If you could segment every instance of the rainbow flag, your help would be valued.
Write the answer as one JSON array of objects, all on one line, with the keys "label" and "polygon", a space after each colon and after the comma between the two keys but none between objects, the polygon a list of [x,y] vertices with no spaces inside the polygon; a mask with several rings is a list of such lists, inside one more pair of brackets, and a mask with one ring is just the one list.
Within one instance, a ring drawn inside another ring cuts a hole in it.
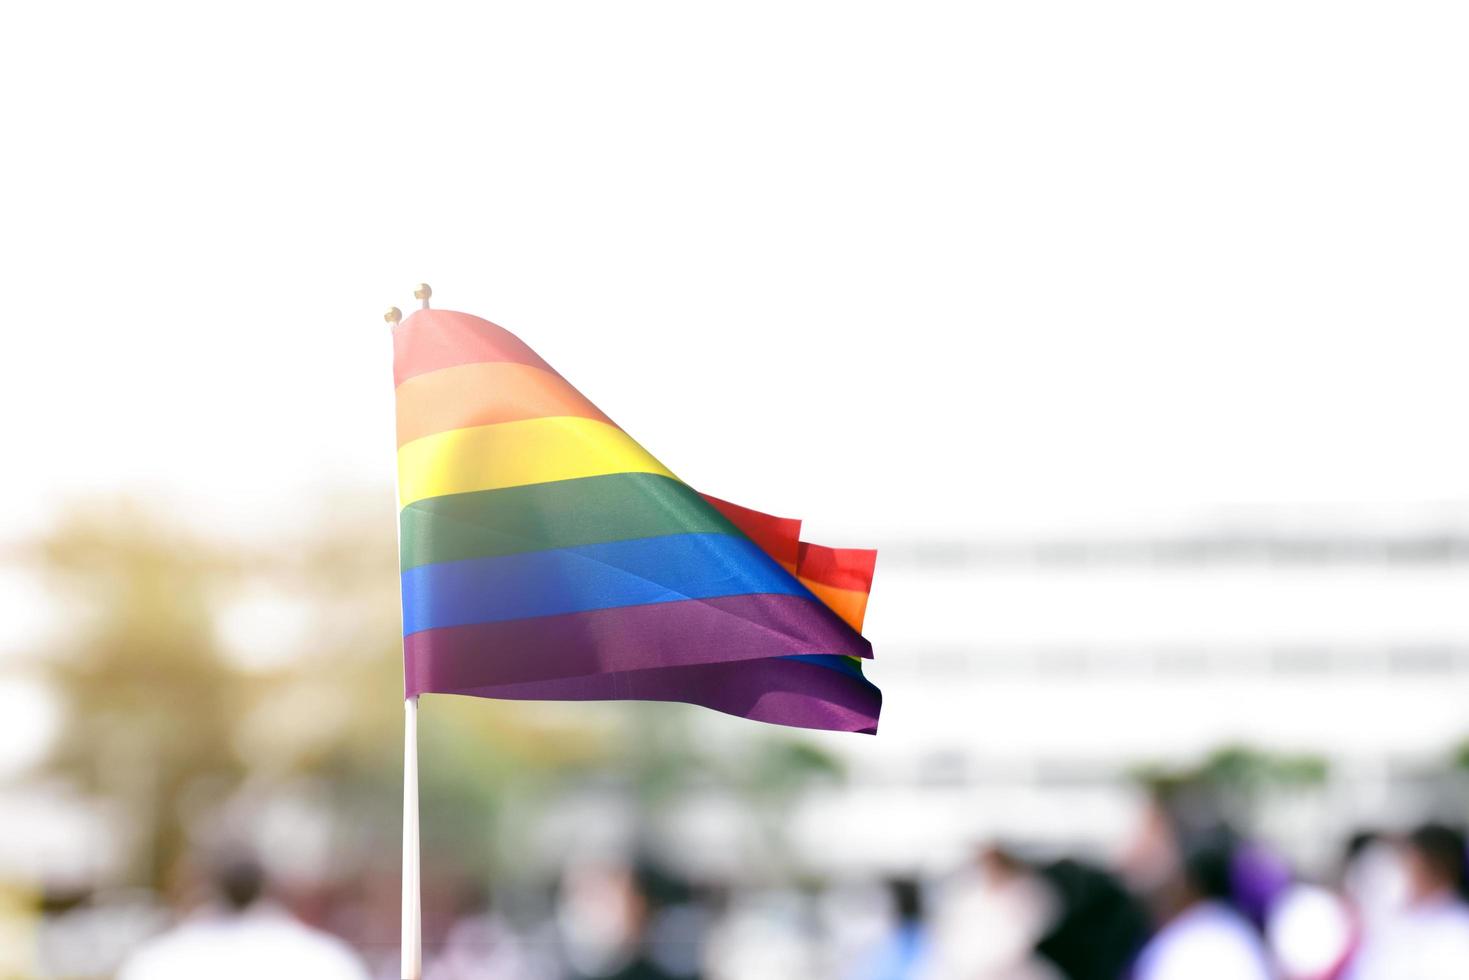
[{"label": "rainbow flag", "polygon": [[695,492],[623,431],[518,338],[491,322],[459,312],[422,309],[394,327],[404,646],[406,694],[443,693],[510,699],[680,701],[779,725],[875,733],[882,698],[859,665],[873,654],[861,631],[877,553],[871,550],[826,548],[800,540],[800,521],[767,515]]}]

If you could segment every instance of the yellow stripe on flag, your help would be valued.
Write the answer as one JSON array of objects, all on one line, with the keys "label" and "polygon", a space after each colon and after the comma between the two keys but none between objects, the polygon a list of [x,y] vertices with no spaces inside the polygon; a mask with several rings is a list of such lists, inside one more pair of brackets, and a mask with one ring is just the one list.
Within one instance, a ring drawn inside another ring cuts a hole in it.
[{"label": "yellow stripe on flag", "polygon": [[627,472],[644,472],[677,478],[619,428],[600,421],[577,417],[547,417],[451,430],[419,438],[402,446],[398,453],[400,506],[439,496]]}]

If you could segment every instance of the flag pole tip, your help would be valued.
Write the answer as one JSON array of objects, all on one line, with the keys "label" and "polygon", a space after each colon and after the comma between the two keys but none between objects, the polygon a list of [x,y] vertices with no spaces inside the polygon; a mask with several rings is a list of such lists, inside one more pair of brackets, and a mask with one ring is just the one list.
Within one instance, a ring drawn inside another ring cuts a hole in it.
[{"label": "flag pole tip", "polygon": [[395,326],[401,321],[402,317],[401,311],[395,306],[388,309],[383,318],[385,322]]},{"label": "flag pole tip", "polygon": [[426,283],[419,283],[414,292],[414,297],[422,302],[422,309],[429,309],[429,300],[432,295],[432,288]]}]

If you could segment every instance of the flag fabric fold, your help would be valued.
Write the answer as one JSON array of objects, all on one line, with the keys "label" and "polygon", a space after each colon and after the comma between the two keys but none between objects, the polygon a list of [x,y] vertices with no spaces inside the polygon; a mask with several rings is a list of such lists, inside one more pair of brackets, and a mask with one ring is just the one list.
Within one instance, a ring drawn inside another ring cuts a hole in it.
[{"label": "flag fabric fold", "polygon": [[780,725],[875,733],[881,694],[863,675],[860,662],[873,654],[861,630],[875,562],[875,551],[826,548],[800,540],[800,521],[768,515],[695,492],[636,442],[520,340],[489,321],[452,311],[422,310],[394,327],[405,672],[406,694],[445,693],[512,699],[681,701]]}]

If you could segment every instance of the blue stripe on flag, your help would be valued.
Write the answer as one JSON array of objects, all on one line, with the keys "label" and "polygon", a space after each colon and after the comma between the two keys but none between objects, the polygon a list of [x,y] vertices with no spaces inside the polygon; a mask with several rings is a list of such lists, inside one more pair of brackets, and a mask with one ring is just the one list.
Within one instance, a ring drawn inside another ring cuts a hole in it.
[{"label": "blue stripe on flag", "polygon": [[691,599],[762,593],[811,596],[808,590],[748,539],[721,533],[693,533],[645,538],[419,566],[402,573],[404,635],[428,629]]}]

